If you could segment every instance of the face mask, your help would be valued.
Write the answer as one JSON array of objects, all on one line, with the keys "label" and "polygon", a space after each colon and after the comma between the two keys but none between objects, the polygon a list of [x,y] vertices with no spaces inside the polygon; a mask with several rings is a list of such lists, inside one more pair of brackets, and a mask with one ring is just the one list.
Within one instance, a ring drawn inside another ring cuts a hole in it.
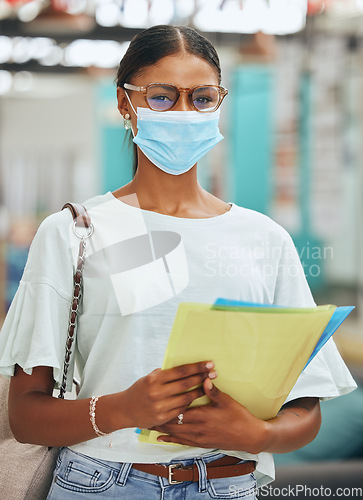
[{"label": "face mask", "polygon": [[196,111],[173,111],[159,112],[146,108],[137,107],[137,121],[138,133],[133,140],[149,160],[164,172],[174,175],[179,175],[188,171],[211,149],[223,138],[218,128],[219,116],[219,110],[207,114],[203,114]]}]

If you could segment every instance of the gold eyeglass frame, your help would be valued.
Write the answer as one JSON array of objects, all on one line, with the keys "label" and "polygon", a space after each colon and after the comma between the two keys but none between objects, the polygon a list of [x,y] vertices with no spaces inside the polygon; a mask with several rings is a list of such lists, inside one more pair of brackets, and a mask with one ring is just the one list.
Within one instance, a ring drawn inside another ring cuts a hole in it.
[{"label": "gold eyeglass frame", "polygon": [[[202,85],[196,86],[192,88],[179,88],[171,84],[165,83],[151,83],[146,86],[136,86],[128,83],[124,83],[123,87],[128,90],[138,91],[143,93],[146,104],[148,108],[154,111],[161,112],[170,111],[175,106],[178,101],[181,92],[188,93],[189,99],[192,106],[196,111],[204,114],[205,113],[215,112],[220,106],[224,98],[228,94],[228,90],[221,86],[215,85]],[[149,104],[147,100],[147,90],[154,86],[165,86],[172,87],[176,92],[176,97],[175,101],[170,108],[163,110],[156,110],[152,108]],[[216,107],[209,111],[202,111],[196,108],[193,102],[192,98],[192,94],[195,89],[209,87],[217,88],[219,91],[219,101]]]}]

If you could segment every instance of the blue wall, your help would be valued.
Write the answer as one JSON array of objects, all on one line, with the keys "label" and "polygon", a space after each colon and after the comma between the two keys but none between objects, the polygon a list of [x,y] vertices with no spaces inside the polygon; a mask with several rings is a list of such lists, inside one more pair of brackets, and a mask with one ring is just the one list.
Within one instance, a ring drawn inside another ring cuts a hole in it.
[{"label": "blue wall", "polygon": [[232,110],[231,146],[232,158],[231,187],[230,185],[231,198],[236,204],[256,210],[263,213],[268,213],[271,196],[272,139],[272,92],[271,88],[272,82],[271,70],[267,66],[252,65],[238,68],[233,75],[232,84],[230,95],[231,99],[230,109]]},{"label": "blue wall", "polygon": [[133,151],[132,145],[128,139],[130,131],[126,134],[123,124],[121,114],[119,120],[114,118],[112,111],[117,109],[116,88],[112,81],[105,81],[97,84],[96,91],[96,113],[97,117],[96,136],[98,138],[99,152],[99,160],[101,172],[102,191],[112,191],[129,182],[132,177]]},{"label": "blue wall", "polygon": [[[234,71],[230,95],[231,123],[231,151],[230,198],[237,204],[269,215],[274,186],[274,139],[276,132],[274,125],[274,101],[274,76],[272,70],[268,65],[242,65]],[[311,90],[312,84],[310,75],[306,72],[300,79],[298,111],[298,132],[299,156],[298,160],[299,204],[303,227],[299,233],[291,234],[303,264],[309,284],[314,291],[324,285],[324,259],[316,256],[323,255],[323,243],[311,232],[311,217],[310,188],[312,136],[311,127]]]}]

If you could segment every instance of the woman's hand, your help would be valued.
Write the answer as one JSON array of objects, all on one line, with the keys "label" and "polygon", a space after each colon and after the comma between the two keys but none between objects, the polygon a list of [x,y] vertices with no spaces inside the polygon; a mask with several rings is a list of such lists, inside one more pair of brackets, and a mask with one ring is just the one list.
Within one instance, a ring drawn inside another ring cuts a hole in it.
[{"label": "woman's hand", "polygon": [[[111,433],[123,428],[132,427],[150,428],[174,419],[189,406],[194,399],[204,395],[203,387],[199,387],[207,377],[215,378],[214,366],[212,362],[205,361],[176,367],[168,370],[158,369],[138,380],[129,388],[121,392],[105,395],[100,398],[97,404],[96,419],[97,425],[102,432]],[[89,411],[90,399],[62,400],[52,396],[54,384],[52,368],[43,366],[33,368],[32,375],[27,375],[18,365],[10,385],[9,398],[9,414],[11,427],[17,440],[24,443],[31,443],[49,446],[70,446],[97,437],[90,420]]]},{"label": "woman's hand", "polygon": [[210,380],[206,379],[203,384],[205,393],[213,402],[209,405],[191,408],[183,412],[183,424],[179,425],[176,419],[164,425],[154,427],[154,429],[164,434],[157,439],[161,442],[170,442],[199,447],[227,450],[237,450],[256,454],[263,451],[278,453],[285,453],[300,448],[313,440],[319,430],[321,421],[319,402],[318,398],[301,398],[290,402],[284,405],[276,417],[268,421],[264,421],[254,416],[244,407],[214,386]]},{"label": "woman's hand", "polygon": [[254,416],[243,406],[213,385],[210,379],[206,379],[203,385],[205,394],[213,401],[208,405],[191,408],[183,412],[183,424],[181,425],[175,420],[160,426],[156,426],[152,429],[168,435],[159,436],[158,441],[179,443],[185,445],[207,448],[230,450],[241,450],[252,453],[258,453],[263,446],[267,437],[266,423]]},{"label": "woman's hand", "polygon": [[121,393],[122,395],[119,411],[123,413],[125,419],[125,408],[127,413],[129,421],[124,427],[132,427],[149,428],[161,425],[176,418],[178,414],[184,412],[189,405],[196,399],[204,395],[203,385],[201,385],[206,378],[215,378],[216,374],[212,371],[214,367],[213,362],[202,362],[183,365],[165,370],[157,369],[138,380],[129,388]]}]

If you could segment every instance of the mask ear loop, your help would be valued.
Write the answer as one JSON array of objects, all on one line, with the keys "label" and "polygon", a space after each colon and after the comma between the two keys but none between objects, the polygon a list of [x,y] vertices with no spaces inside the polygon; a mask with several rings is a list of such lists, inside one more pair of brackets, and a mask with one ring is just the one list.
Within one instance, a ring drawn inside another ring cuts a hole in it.
[{"label": "mask ear loop", "polygon": [[[130,105],[136,116],[137,118],[138,116],[138,115],[129,97],[127,92],[125,91],[127,90],[124,90],[126,97]],[[135,137],[134,130],[133,132],[132,124],[130,127],[133,137]]]}]

